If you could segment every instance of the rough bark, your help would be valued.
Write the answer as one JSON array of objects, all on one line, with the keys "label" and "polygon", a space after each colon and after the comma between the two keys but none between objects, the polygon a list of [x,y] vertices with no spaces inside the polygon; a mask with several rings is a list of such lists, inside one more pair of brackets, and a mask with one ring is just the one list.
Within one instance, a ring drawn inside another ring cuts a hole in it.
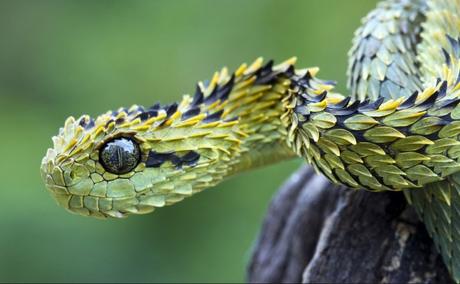
[{"label": "rough bark", "polygon": [[448,283],[452,281],[442,261],[424,227],[411,207],[407,205],[402,193],[394,192],[371,193],[364,191],[354,191],[332,184],[323,177],[315,174],[311,168],[303,167],[293,175],[279,191],[272,201],[254,249],[248,269],[248,282],[290,283],[288,282],[324,283]]}]

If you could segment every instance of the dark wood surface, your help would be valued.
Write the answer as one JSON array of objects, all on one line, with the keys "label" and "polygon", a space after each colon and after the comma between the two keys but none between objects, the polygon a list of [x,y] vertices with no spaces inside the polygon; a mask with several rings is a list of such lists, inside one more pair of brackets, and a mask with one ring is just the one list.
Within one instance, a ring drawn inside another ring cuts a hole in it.
[{"label": "dark wood surface", "polygon": [[398,192],[373,193],[364,191],[356,191],[332,184],[325,178],[316,174],[310,167],[303,167],[293,174],[274,197],[270,205],[253,251],[252,257],[248,267],[248,282],[290,283],[294,282],[319,283],[448,283],[452,281],[442,261],[424,227],[413,210],[406,202],[402,193]]}]

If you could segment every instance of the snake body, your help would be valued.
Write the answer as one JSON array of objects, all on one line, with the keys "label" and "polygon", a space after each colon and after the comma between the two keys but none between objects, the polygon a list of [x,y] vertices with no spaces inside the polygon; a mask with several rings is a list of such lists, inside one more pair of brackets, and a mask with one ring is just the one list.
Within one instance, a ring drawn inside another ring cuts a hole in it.
[{"label": "snake body", "polygon": [[317,79],[318,68],[295,69],[295,57],[277,65],[258,59],[249,65],[243,64],[231,74],[226,68],[215,73],[211,80],[198,83],[193,96],[185,95],[180,102],[164,106],[156,104],[148,108],[136,105],[108,112],[95,118],[84,115],[77,119],[70,116],[53,140],[54,146],[49,149],[41,164],[42,175],[47,187],[60,205],[75,213],[102,218],[148,213],[157,208],[173,204],[215,185],[225,178],[245,170],[282,160],[300,156],[332,181],[355,189],[402,191],[424,221],[454,279],[460,281],[460,100],[460,1],[445,0],[383,1],[363,20],[363,24],[356,33],[353,46],[350,52],[349,77],[350,97],[333,92],[335,82]]}]

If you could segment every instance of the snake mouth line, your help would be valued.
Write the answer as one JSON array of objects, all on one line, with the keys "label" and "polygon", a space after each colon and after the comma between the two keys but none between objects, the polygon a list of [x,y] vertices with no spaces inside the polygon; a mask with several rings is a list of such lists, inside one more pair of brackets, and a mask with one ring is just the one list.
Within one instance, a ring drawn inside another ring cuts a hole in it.
[{"label": "snake mouth line", "polygon": [[116,197],[112,198],[92,196],[90,195],[85,196],[69,194],[57,193],[55,191],[48,189],[58,204],[67,210],[78,215],[89,216],[104,219],[108,217],[123,218],[130,214],[144,214],[152,212],[156,208],[162,207],[166,205],[166,203],[159,200],[156,201],[154,206],[152,203],[148,204],[137,198],[125,197]]}]

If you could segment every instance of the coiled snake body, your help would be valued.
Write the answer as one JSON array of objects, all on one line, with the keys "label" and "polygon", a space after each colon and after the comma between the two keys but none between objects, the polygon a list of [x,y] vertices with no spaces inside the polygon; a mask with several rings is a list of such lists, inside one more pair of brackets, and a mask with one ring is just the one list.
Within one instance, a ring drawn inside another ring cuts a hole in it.
[{"label": "coiled snake body", "polygon": [[243,64],[230,75],[225,67],[206,83],[198,82],[194,96],[185,95],[180,103],[146,108],[137,105],[108,112],[95,118],[84,115],[78,119],[68,118],[42,161],[41,172],[47,187],[60,205],[75,213],[103,218],[146,213],[163,206],[173,204],[216,184],[225,178],[241,171],[296,156],[303,157],[330,180],[353,188],[373,191],[402,190],[424,221],[454,279],[460,282],[460,97],[460,0],[445,0],[407,1],[389,0],[383,2],[365,18],[357,32],[350,55],[349,84],[351,95],[346,97],[333,92],[334,82],[316,79],[318,68],[294,69],[295,58],[274,66],[272,60],[264,64],[260,58],[250,65]]}]

